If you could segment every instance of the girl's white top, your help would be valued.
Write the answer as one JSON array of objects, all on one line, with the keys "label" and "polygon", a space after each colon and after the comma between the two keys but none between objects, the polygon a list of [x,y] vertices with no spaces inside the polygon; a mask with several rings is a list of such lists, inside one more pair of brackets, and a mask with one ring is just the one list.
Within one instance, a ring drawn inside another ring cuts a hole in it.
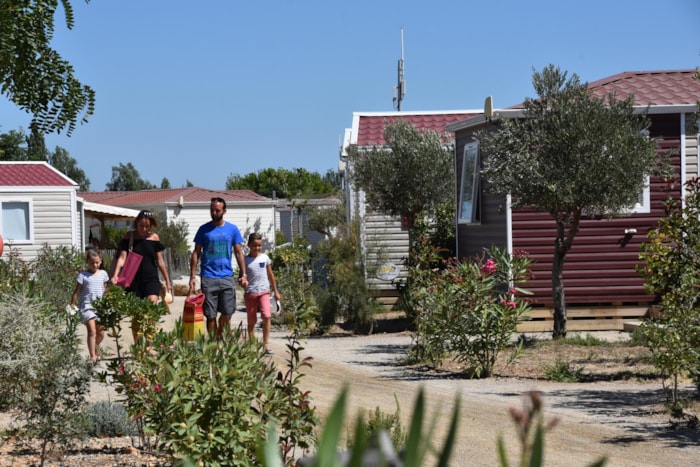
[{"label": "girl's white top", "polygon": [[272,264],[270,259],[266,254],[262,253],[255,257],[246,256],[245,258],[248,283],[246,293],[261,293],[270,291],[270,285],[267,273],[267,266]]},{"label": "girl's white top", "polygon": [[105,283],[109,281],[108,273],[104,270],[100,269],[93,274],[87,270],[81,271],[77,278],[77,282],[81,285],[79,308],[81,311],[94,310],[92,303],[94,299],[102,297],[105,291]]}]

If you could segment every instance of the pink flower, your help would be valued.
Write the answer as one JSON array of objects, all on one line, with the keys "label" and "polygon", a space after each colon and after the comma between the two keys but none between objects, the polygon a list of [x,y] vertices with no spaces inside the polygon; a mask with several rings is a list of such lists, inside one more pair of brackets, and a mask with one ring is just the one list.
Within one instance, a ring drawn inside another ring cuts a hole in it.
[{"label": "pink flower", "polygon": [[154,391],[156,392],[160,391],[161,387],[157,384],[155,384],[154,387]]},{"label": "pink flower", "polygon": [[493,259],[489,258],[482,266],[481,268],[482,272],[486,275],[490,275],[496,272],[497,272],[497,268]]},{"label": "pink flower", "polygon": [[124,365],[122,363],[120,366],[119,364],[118,371],[119,373],[123,373],[125,369]]},{"label": "pink flower", "polygon": [[508,307],[512,308],[516,308],[516,303],[513,301],[508,301],[507,303]]}]

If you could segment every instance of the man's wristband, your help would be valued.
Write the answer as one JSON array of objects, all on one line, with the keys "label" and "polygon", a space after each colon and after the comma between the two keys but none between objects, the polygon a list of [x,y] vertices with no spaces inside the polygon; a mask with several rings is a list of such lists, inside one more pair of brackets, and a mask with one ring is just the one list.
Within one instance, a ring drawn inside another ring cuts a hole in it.
[{"label": "man's wristband", "polygon": [[239,278],[246,277],[247,277],[247,274],[241,274],[239,277]]}]

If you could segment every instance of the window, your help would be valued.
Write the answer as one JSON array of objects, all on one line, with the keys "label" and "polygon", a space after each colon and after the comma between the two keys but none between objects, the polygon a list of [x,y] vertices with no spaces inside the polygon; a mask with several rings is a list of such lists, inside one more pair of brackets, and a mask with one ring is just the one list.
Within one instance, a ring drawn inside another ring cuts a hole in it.
[{"label": "window", "polygon": [[634,206],[631,207],[628,212],[633,213],[650,213],[650,190],[649,177],[647,177],[644,188],[639,194],[638,199]]},{"label": "window", "polygon": [[3,241],[18,244],[33,242],[33,227],[31,221],[31,201],[8,200],[0,202],[2,206],[2,215],[1,224]]},{"label": "window", "polygon": [[464,155],[462,165],[462,171],[460,185],[459,208],[459,223],[473,223],[478,222],[479,218],[478,200],[479,190],[479,178],[478,143],[471,143],[464,146]]}]

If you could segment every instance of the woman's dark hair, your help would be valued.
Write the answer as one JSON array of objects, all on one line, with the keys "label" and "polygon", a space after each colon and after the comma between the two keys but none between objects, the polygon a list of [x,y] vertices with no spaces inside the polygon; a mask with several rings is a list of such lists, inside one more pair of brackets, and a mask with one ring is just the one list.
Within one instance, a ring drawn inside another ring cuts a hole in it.
[{"label": "woman's dark hair", "polygon": [[149,210],[141,210],[138,214],[134,221],[133,225],[135,229],[140,219],[145,218],[149,219],[151,227],[157,227],[158,223],[156,218],[153,212]]}]

